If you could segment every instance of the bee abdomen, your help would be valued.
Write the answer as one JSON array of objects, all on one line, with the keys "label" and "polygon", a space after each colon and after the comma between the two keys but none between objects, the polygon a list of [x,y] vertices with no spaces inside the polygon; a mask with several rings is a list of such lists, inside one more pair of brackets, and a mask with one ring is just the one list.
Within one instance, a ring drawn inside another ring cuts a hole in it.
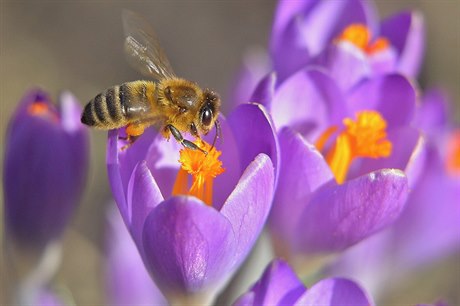
[{"label": "bee abdomen", "polygon": [[85,106],[81,119],[81,122],[87,125],[104,129],[111,129],[121,127],[127,124],[124,114],[123,107],[120,101],[118,91],[119,93],[119,86],[115,86],[108,89],[104,92],[99,94]]}]

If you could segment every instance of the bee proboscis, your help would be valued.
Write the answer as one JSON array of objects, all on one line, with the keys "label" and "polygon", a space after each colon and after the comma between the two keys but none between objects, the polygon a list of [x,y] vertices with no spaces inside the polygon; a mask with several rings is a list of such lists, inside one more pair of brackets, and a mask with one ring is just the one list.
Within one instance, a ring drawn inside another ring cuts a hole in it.
[{"label": "bee proboscis", "polygon": [[176,76],[153,30],[147,22],[138,15],[130,11],[125,10],[122,15],[125,38],[125,53],[130,64],[144,75],[156,81],[142,80],[123,83],[112,87],[99,94],[85,106],[81,119],[82,123],[96,128],[108,130],[126,127],[126,137],[128,144],[125,148],[132,144],[144,131],[148,127],[152,125],[158,125],[163,136],[169,139],[170,134],[185,147],[203,151],[194,143],[184,138],[181,134],[187,132],[197,138],[208,133],[212,127],[216,126],[216,137],[220,134],[218,116],[220,108],[220,98],[214,91],[207,89],[202,89],[195,83]]}]

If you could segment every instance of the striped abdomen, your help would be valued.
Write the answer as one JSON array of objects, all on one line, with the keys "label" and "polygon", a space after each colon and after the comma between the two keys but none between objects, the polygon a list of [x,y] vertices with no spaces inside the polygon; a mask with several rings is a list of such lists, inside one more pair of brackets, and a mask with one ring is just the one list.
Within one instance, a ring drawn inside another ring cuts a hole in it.
[{"label": "striped abdomen", "polygon": [[85,106],[80,122],[90,126],[103,129],[113,129],[122,127],[132,122],[141,120],[147,116],[151,110],[154,95],[155,83],[148,81],[136,81],[125,83],[121,85],[114,86],[99,94]]}]

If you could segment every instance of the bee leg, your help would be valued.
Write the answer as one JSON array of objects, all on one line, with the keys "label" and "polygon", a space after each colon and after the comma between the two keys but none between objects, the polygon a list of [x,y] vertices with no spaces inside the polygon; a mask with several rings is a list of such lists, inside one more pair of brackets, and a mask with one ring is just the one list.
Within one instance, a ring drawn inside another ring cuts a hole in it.
[{"label": "bee leg", "polygon": [[169,123],[166,127],[166,129],[170,129],[169,130],[175,139],[185,147],[191,149],[200,151],[207,155],[207,152],[204,150],[200,148],[194,143],[186,139],[185,140],[179,130],[172,125],[170,124]]},{"label": "bee leg", "polygon": [[128,143],[121,148],[121,151],[123,151],[130,147],[139,137],[141,135],[142,135],[145,129],[145,125],[144,125],[140,123],[131,123],[126,126],[125,132],[126,130],[126,137],[121,137],[118,139],[122,139],[127,141]]}]

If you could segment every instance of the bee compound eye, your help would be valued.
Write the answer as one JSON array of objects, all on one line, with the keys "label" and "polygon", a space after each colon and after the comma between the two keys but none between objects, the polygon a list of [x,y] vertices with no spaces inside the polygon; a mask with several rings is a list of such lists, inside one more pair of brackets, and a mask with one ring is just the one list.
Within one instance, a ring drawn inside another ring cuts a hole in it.
[{"label": "bee compound eye", "polygon": [[211,125],[212,117],[212,110],[209,108],[207,107],[203,109],[201,116],[201,120],[202,124],[206,126],[210,126]]}]

